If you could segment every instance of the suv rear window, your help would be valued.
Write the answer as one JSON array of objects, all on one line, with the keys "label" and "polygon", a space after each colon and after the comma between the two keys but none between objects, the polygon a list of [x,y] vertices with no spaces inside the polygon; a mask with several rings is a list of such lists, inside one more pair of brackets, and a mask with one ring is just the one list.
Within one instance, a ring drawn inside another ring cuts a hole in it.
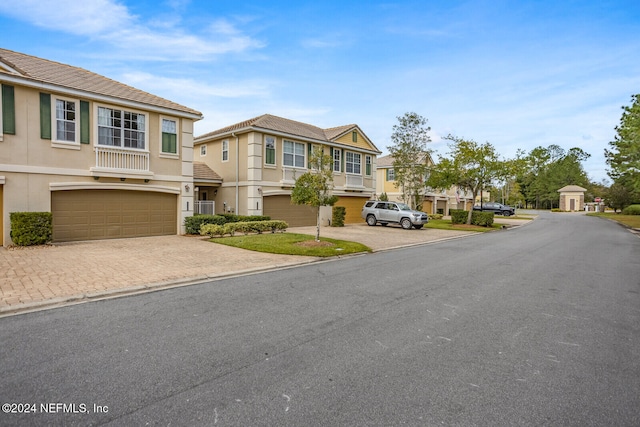
[{"label": "suv rear window", "polygon": [[376,202],[374,201],[369,201],[365,203],[365,207],[370,207]]}]

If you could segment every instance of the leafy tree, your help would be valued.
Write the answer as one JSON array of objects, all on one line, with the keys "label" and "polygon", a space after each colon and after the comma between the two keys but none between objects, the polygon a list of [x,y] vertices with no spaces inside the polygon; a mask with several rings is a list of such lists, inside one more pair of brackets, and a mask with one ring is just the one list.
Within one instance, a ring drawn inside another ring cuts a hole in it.
[{"label": "leafy tree", "polygon": [[621,211],[626,207],[630,205],[634,202],[634,196],[632,192],[625,186],[619,182],[615,182],[606,190],[605,195],[605,201],[608,206],[614,209],[614,212]]},{"label": "leafy tree", "polygon": [[610,168],[607,172],[614,182],[626,187],[629,192],[633,193],[637,196],[640,195],[640,94],[636,94],[631,97],[632,106],[622,106],[623,112],[619,125],[615,129],[617,133],[614,140],[609,143],[610,149],[605,149],[605,153],[606,161]]},{"label": "leafy tree", "polygon": [[430,154],[427,145],[431,140],[428,134],[430,127],[426,126],[427,120],[414,112],[409,112],[401,117],[397,117],[399,124],[393,126],[393,132],[391,136],[394,145],[387,147],[394,160],[393,165],[396,185],[401,189],[403,201],[419,211],[421,208],[424,191],[424,182],[429,170],[428,160]]},{"label": "leafy tree", "polygon": [[[490,184],[495,180],[503,177],[504,171],[503,162],[499,160],[498,155],[493,146],[488,142],[480,144],[472,140],[467,140],[450,135],[444,139],[451,140],[449,146],[450,150],[449,157],[440,156],[438,164],[433,166],[426,185],[433,188],[446,189],[454,185],[472,193],[473,201],[484,187]],[[471,224],[472,209],[468,211],[467,224]]]},{"label": "leafy tree", "polygon": [[332,160],[331,156],[325,153],[322,147],[315,147],[312,152],[310,158],[310,170],[297,178],[291,196],[292,203],[297,204],[301,204],[316,207],[316,241],[320,241],[320,206],[332,206],[337,202],[338,197],[331,194],[334,187],[333,182]]}]

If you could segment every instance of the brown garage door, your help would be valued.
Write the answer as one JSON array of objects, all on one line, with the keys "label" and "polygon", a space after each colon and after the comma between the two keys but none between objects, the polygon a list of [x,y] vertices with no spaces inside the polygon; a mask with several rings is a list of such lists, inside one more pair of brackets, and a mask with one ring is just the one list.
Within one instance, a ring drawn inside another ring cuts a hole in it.
[{"label": "brown garage door", "polygon": [[287,222],[290,227],[307,226],[316,225],[316,208],[304,205],[299,205],[291,204],[291,200],[290,196],[281,195],[283,196],[270,196],[264,197],[263,204],[263,208],[264,215],[268,216],[272,219],[283,220]]},{"label": "brown garage door", "polygon": [[360,223],[365,221],[361,217],[361,212],[362,208],[365,203],[370,198],[364,197],[341,197],[336,204],[336,206],[344,206],[346,209],[345,219],[345,223]]},{"label": "brown garage door", "polygon": [[58,242],[133,237],[138,237],[177,234],[177,195],[164,193],[114,190],[72,190],[52,192],[53,240]]}]

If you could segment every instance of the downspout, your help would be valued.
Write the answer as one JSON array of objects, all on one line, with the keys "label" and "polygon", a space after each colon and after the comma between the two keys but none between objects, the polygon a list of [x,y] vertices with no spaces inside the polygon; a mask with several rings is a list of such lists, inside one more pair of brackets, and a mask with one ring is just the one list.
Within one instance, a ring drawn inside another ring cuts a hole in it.
[{"label": "downspout", "polygon": [[235,145],[236,147],[236,167],[235,188],[235,215],[239,215],[239,210],[238,212],[239,206],[239,138],[233,131],[231,136],[235,137],[236,141]]}]

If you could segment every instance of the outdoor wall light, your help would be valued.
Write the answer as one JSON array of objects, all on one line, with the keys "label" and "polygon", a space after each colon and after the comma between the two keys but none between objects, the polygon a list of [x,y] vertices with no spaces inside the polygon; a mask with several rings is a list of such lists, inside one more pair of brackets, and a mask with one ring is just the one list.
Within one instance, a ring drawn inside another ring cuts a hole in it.
[{"label": "outdoor wall light", "polygon": [[184,186],[186,192],[188,193],[190,189],[190,187],[187,183],[185,186],[185,188]]}]

